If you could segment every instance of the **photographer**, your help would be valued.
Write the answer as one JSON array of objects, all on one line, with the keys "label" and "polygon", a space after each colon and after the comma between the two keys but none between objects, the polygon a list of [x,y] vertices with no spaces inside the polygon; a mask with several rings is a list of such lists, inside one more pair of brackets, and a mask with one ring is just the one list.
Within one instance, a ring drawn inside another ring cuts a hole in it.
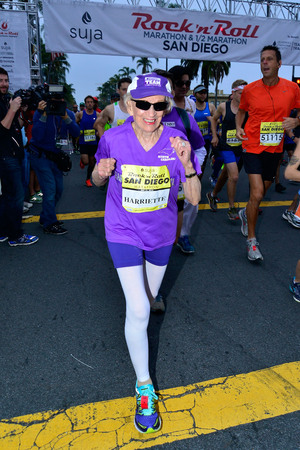
[{"label": "photographer", "polygon": [[63,189],[63,173],[57,166],[55,160],[60,151],[60,149],[67,137],[68,132],[74,137],[79,136],[80,132],[79,126],[76,124],[74,113],[67,109],[62,95],[57,95],[53,92],[49,99],[40,101],[37,109],[34,114],[33,121],[32,138],[30,142],[30,158],[31,166],[35,171],[38,177],[43,195],[42,211],[40,215],[40,222],[46,234],[61,235],[68,232],[57,219],[55,208],[57,203],[61,197]]},{"label": "photographer", "polygon": [[0,197],[0,243],[8,240],[9,246],[30,245],[38,241],[38,237],[24,234],[21,227],[22,219],[24,196],[24,190],[22,180],[22,161],[24,156],[24,152],[21,133],[21,124],[18,119],[21,102],[21,96],[11,99],[8,93],[9,85],[9,80],[7,71],[0,67],[0,176],[2,188],[2,194]]}]

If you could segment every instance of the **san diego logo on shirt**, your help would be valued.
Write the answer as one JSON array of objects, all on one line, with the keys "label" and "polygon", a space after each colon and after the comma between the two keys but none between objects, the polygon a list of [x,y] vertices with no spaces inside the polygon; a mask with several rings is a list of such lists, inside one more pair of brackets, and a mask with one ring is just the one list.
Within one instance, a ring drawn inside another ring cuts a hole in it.
[{"label": "san diego logo on shirt", "polygon": [[167,166],[143,166],[122,164],[122,205],[125,210],[129,212],[136,213],[150,212],[166,208],[168,204],[169,195],[171,186],[170,174]]}]

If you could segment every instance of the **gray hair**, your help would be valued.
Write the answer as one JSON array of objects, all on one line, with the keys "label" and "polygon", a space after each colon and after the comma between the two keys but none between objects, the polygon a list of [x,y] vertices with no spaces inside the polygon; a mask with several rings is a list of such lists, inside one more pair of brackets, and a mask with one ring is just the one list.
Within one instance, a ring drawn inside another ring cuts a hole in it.
[{"label": "gray hair", "polygon": [[[172,98],[166,96],[164,101],[166,101],[168,105],[167,106],[166,110],[164,111],[164,115],[166,115],[171,112],[171,111],[173,107],[173,103]],[[134,100],[131,94],[130,93],[126,93],[124,96],[124,102],[126,106],[126,108],[130,101]]]}]

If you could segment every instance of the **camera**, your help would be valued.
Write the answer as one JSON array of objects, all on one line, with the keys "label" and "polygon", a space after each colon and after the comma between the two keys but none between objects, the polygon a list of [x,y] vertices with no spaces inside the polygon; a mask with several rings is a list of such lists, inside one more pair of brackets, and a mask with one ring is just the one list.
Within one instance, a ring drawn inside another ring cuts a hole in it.
[{"label": "camera", "polygon": [[47,115],[57,115],[61,116],[65,115],[67,105],[65,101],[64,102],[65,87],[61,85],[45,84],[42,85],[32,86],[28,89],[20,89],[14,93],[13,98],[21,97],[22,101],[22,106],[28,106],[28,109],[33,110],[37,109],[38,103],[42,100],[47,101],[46,111]]},{"label": "camera", "polygon": [[61,116],[65,115],[65,113],[67,105],[65,101],[63,101],[64,97],[65,90],[64,86],[60,85],[53,85],[49,84],[47,86],[46,99],[44,98],[47,101],[46,112],[49,115],[57,115]]},{"label": "camera", "polygon": [[14,93],[12,98],[21,97],[22,102],[22,106],[28,106],[29,111],[30,110],[34,110],[36,109],[41,98],[39,94],[35,92],[35,91],[33,87],[28,89],[20,89],[18,90]]}]

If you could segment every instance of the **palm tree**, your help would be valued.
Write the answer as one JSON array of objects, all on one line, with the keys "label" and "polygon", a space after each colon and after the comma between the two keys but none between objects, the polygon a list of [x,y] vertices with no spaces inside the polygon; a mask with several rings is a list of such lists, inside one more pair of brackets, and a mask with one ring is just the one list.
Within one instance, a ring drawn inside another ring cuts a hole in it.
[{"label": "palm tree", "polygon": [[42,72],[44,80],[48,83],[53,84],[64,84],[66,81],[66,74],[69,70],[70,65],[67,60],[67,56],[64,54],[52,60],[52,56],[50,52],[46,52],[45,46],[44,42],[41,42],[41,60]]},{"label": "palm tree", "polygon": [[75,101],[74,95],[75,91],[72,84],[66,84],[66,73],[69,71],[70,65],[67,59],[67,55],[64,54],[52,60],[52,54],[46,51],[44,42],[41,42],[41,58],[42,76],[43,80],[49,84],[59,84],[65,86],[65,92],[64,96],[67,103],[69,105],[73,104]]},{"label": "palm tree", "polygon": [[135,69],[131,69],[128,67],[124,67],[118,71],[122,79],[124,77],[130,77],[130,79],[132,75],[136,74],[136,73]]},{"label": "palm tree", "polygon": [[97,91],[99,91],[99,107],[103,109],[106,105],[110,103],[110,96],[116,92],[118,82],[121,77],[120,74],[115,74],[114,76],[110,77],[108,81],[107,81],[97,88]]},{"label": "palm tree", "polygon": [[[142,57],[137,60],[137,68],[142,67],[142,74],[150,72],[152,69],[152,63],[150,59],[151,58],[144,57]],[[155,58],[155,59],[158,63],[159,59],[159,58]],[[135,58],[136,57],[132,57],[133,61]]]},{"label": "palm tree", "polygon": [[211,71],[213,75],[213,77],[215,81],[215,104],[217,107],[217,102],[218,84],[223,80],[224,76],[229,74],[229,71],[231,64],[230,62],[219,61],[215,61],[211,66]]},{"label": "palm tree", "polygon": [[184,67],[188,68],[192,78],[194,78],[198,76],[198,72],[201,64],[203,62],[200,60],[190,60],[182,59],[181,61],[181,65]]},{"label": "palm tree", "polygon": [[[211,61],[203,60],[205,61],[197,60],[181,60],[181,64],[185,67],[188,67],[193,77],[197,77],[201,64],[201,81],[207,89],[211,83],[216,82],[215,92],[217,96],[217,90],[219,82],[223,80],[224,76],[229,74],[229,70],[231,66],[231,62],[219,61]],[[217,102],[217,97],[215,98],[215,102]]]},{"label": "palm tree", "polygon": [[64,97],[65,100],[70,107],[72,105],[77,102],[76,101],[74,96],[75,92],[75,89],[73,88],[73,84],[70,84],[64,83],[65,90]]}]

